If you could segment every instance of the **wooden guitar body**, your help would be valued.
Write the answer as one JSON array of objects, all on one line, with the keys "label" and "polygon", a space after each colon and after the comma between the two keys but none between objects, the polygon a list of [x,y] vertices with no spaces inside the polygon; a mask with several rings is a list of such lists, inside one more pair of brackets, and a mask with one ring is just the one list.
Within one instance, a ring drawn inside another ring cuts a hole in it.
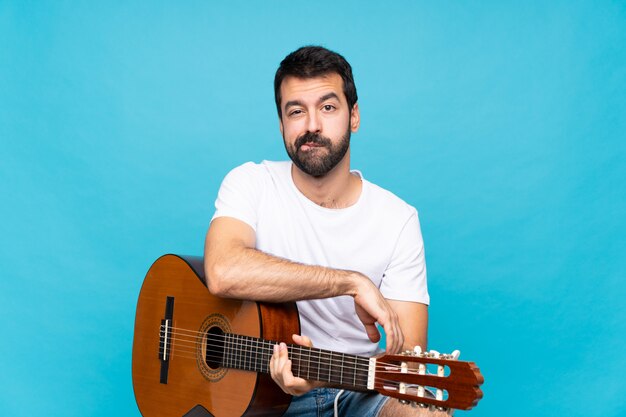
[{"label": "wooden guitar body", "polygon": [[276,342],[287,343],[294,376],[344,389],[375,392],[423,407],[435,407],[442,410],[451,408],[469,410],[483,397],[480,387],[484,379],[475,363],[458,360],[458,350],[449,355],[436,352],[407,351],[396,354],[384,354],[371,358],[352,354],[290,344],[292,334],[301,333],[295,303],[273,304],[219,298],[211,295],[205,284],[202,258],[165,255],[157,260],[147,273],[138,300],[134,335],[132,373],[136,402],[144,417],[172,416],[199,417],[280,416],[287,410],[291,400],[270,377],[269,363]]},{"label": "wooden guitar body", "polygon": [[268,305],[252,302],[217,298],[211,295],[205,286],[202,258],[165,255],[157,260],[148,272],[141,290],[137,306],[133,347],[132,376],[136,400],[143,417],[172,416],[200,417],[212,415],[216,417],[244,416],[282,416],[292,399],[276,385],[268,374],[225,368],[207,361],[208,334],[233,333],[277,341],[291,342],[291,335],[299,332],[298,314],[294,304]]}]

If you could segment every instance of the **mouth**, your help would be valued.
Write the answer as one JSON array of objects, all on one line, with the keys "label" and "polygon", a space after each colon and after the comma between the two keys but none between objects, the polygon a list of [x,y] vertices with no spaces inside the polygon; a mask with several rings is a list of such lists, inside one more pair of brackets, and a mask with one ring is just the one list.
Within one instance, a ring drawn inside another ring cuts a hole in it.
[{"label": "mouth", "polygon": [[300,146],[300,150],[305,152],[314,149],[319,148],[323,148],[325,145],[319,143],[311,142],[306,142]]}]

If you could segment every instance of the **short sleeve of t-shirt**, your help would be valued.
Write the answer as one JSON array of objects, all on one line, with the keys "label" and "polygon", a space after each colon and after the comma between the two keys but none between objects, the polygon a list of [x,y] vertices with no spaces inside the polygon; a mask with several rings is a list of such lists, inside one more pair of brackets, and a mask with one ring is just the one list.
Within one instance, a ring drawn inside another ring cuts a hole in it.
[{"label": "short sleeve of t-shirt", "polygon": [[216,209],[213,219],[220,217],[232,217],[242,221],[250,225],[256,232],[257,218],[257,208],[262,196],[263,184],[265,180],[266,174],[263,166],[248,162],[231,170],[222,181],[215,204]]},{"label": "short sleeve of t-shirt", "polygon": [[419,302],[428,305],[430,300],[427,287],[424,245],[417,213],[414,209],[401,231],[394,249],[391,261],[385,271],[380,288],[381,292],[385,298],[401,301]]}]

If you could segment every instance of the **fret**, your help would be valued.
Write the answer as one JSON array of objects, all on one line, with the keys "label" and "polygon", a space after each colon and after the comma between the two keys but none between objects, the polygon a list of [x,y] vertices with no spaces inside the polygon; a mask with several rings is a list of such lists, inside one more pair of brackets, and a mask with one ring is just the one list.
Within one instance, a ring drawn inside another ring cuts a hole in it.
[{"label": "fret", "polygon": [[317,350],[316,349],[317,355],[317,375],[316,379],[319,380],[321,380],[320,372],[321,362],[321,351]]},{"label": "fret", "polygon": [[304,379],[319,381],[328,380],[330,369],[329,359],[325,353],[325,352],[320,349],[310,348],[293,345],[288,347],[292,353],[293,351],[293,362],[292,371],[294,375]]},{"label": "fret", "polygon": [[233,368],[238,369],[240,368],[240,354],[239,343],[239,339],[238,335],[234,335],[233,342],[234,342],[233,357]]},{"label": "fret", "polygon": [[261,345],[262,343],[259,339],[255,339],[255,366],[254,368],[256,372],[258,372],[262,370],[262,366],[261,365],[263,362],[263,353]]},{"label": "fret", "polygon": [[307,376],[306,379],[309,380],[310,380],[310,374],[311,356],[311,349],[307,349],[307,360],[306,371],[307,369],[306,376]]},{"label": "fret", "polygon": [[250,339],[248,337],[244,337],[244,341],[246,349],[246,370],[252,370],[252,359],[253,353]]},{"label": "fret", "polygon": [[264,356],[263,348],[263,344],[261,340],[257,338],[253,339],[255,343],[255,371],[257,372],[261,372],[263,368]]},{"label": "fret", "polygon": [[273,343],[268,341],[263,343],[263,349],[261,365],[261,371],[264,372],[269,373],[269,362],[273,353]]},{"label": "fret", "polygon": [[235,368],[236,350],[236,337],[235,335],[231,335],[230,342],[230,350],[229,367],[234,368]]},{"label": "fret", "polygon": [[236,348],[235,352],[237,355],[236,357],[235,366],[238,370],[242,368],[241,356],[242,352],[241,347],[241,336],[237,335],[236,337],[235,335],[235,341],[237,349]]},{"label": "fret", "polygon": [[339,385],[343,384],[343,373],[344,371],[343,364],[345,357],[345,356],[342,352],[341,357],[341,373],[338,375],[340,376],[339,381]]},{"label": "fret", "polygon": [[224,338],[224,345],[223,358],[222,363],[224,367],[228,367],[228,361],[230,348],[229,347],[229,335],[225,333]]},{"label": "fret", "polygon": [[301,374],[300,372],[301,354],[302,353],[298,352],[298,348],[294,346],[295,347],[288,346],[288,352],[291,352],[289,357],[292,361],[292,373],[296,376],[300,376]]},{"label": "fret", "polygon": [[254,350],[254,363],[253,370],[258,372],[259,371],[258,367],[259,361],[259,344],[258,340],[253,340],[254,347],[253,352]]},{"label": "fret", "polygon": [[242,336],[238,336],[237,338],[239,342],[239,348],[241,349],[241,353],[239,356],[239,369],[246,369],[246,342],[245,344],[246,339]]},{"label": "fret", "polygon": [[250,340],[246,337],[244,335],[243,339],[244,343],[245,355],[245,359],[244,363],[246,371],[247,370],[251,370],[252,356],[252,351],[250,343]]},{"label": "fret", "polygon": [[253,362],[254,364],[253,358],[254,352],[251,338],[247,337],[245,338],[246,342],[247,352],[248,352],[247,359],[248,359],[247,364],[247,370],[253,370]]},{"label": "fret", "polygon": [[238,334],[236,338],[237,340],[237,346],[239,346],[239,351],[237,357],[237,368],[240,369],[244,369],[243,364],[245,360],[245,349],[242,348],[242,342],[241,344],[242,337]]},{"label": "fret", "polygon": [[340,382],[342,369],[341,368],[341,364],[337,356],[333,352],[329,352],[330,371],[329,382],[336,384]]},{"label": "fret", "polygon": [[368,377],[369,367],[369,359],[361,357],[357,357],[356,360],[357,364],[355,374],[355,379],[354,386],[359,387],[365,389],[367,388]]},{"label": "fret", "polygon": [[332,357],[329,351],[320,351],[321,356],[320,360],[321,370],[320,380],[331,382],[332,380],[332,375],[331,371],[332,367],[331,365],[332,361]]},{"label": "fret", "polygon": [[293,363],[292,371],[294,375],[306,379],[310,379],[310,356],[311,348],[297,346],[293,345],[288,347],[293,353],[292,363]]},{"label": "fret", "polygon": [[245,348],[243,345],[242,340],[242,336],[237,334],[236,339],[236,347],[235,351],[236,355],[236,368],[239,369],[244,369],[245,357]]},{"label": "fret", "polygon": [[244,369],[249,370],[251,370],[252,354],[252,352],[249,339],[247,337],[243,337],[245,353],[245,359],[244,363],[245,367]]},{"label": "fret", "polygon": [[250,361],[249,362],[249,370],[255,370],[256,358],[257,351],[255,349],[255,343],[254,339],[248,338],[248,341],[247,339],[250,354],[249,357]]},{"label": "fret", "polygon": [[[369,359],[362,357],[322,349],[310,348],[294,345],[288,345],[292,367],[293,374],[304,379],[322,381],[341,386],[367,389]],[[273,346],[277,343],[258,338],[234,334],[224,334],[224,349],[222,363],[224,367],[260,372],[269,373],[269,362],[273,353]]]}]

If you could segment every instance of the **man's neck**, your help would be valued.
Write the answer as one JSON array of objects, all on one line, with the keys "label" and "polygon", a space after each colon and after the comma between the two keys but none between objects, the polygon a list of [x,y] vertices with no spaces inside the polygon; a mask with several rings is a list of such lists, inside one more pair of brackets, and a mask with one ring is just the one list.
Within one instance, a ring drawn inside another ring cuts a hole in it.
[{"label": "man's neck", "polygon": [[360,177],[350,172],[349,152],[336,167],[327,174],[322,177],[315,177],[308,175],[292,164],[291,172],[294,183],[301,193],[314,203],[326,208],[339,209],[349,207],[357,202],[361,193],[361,181]]}]

